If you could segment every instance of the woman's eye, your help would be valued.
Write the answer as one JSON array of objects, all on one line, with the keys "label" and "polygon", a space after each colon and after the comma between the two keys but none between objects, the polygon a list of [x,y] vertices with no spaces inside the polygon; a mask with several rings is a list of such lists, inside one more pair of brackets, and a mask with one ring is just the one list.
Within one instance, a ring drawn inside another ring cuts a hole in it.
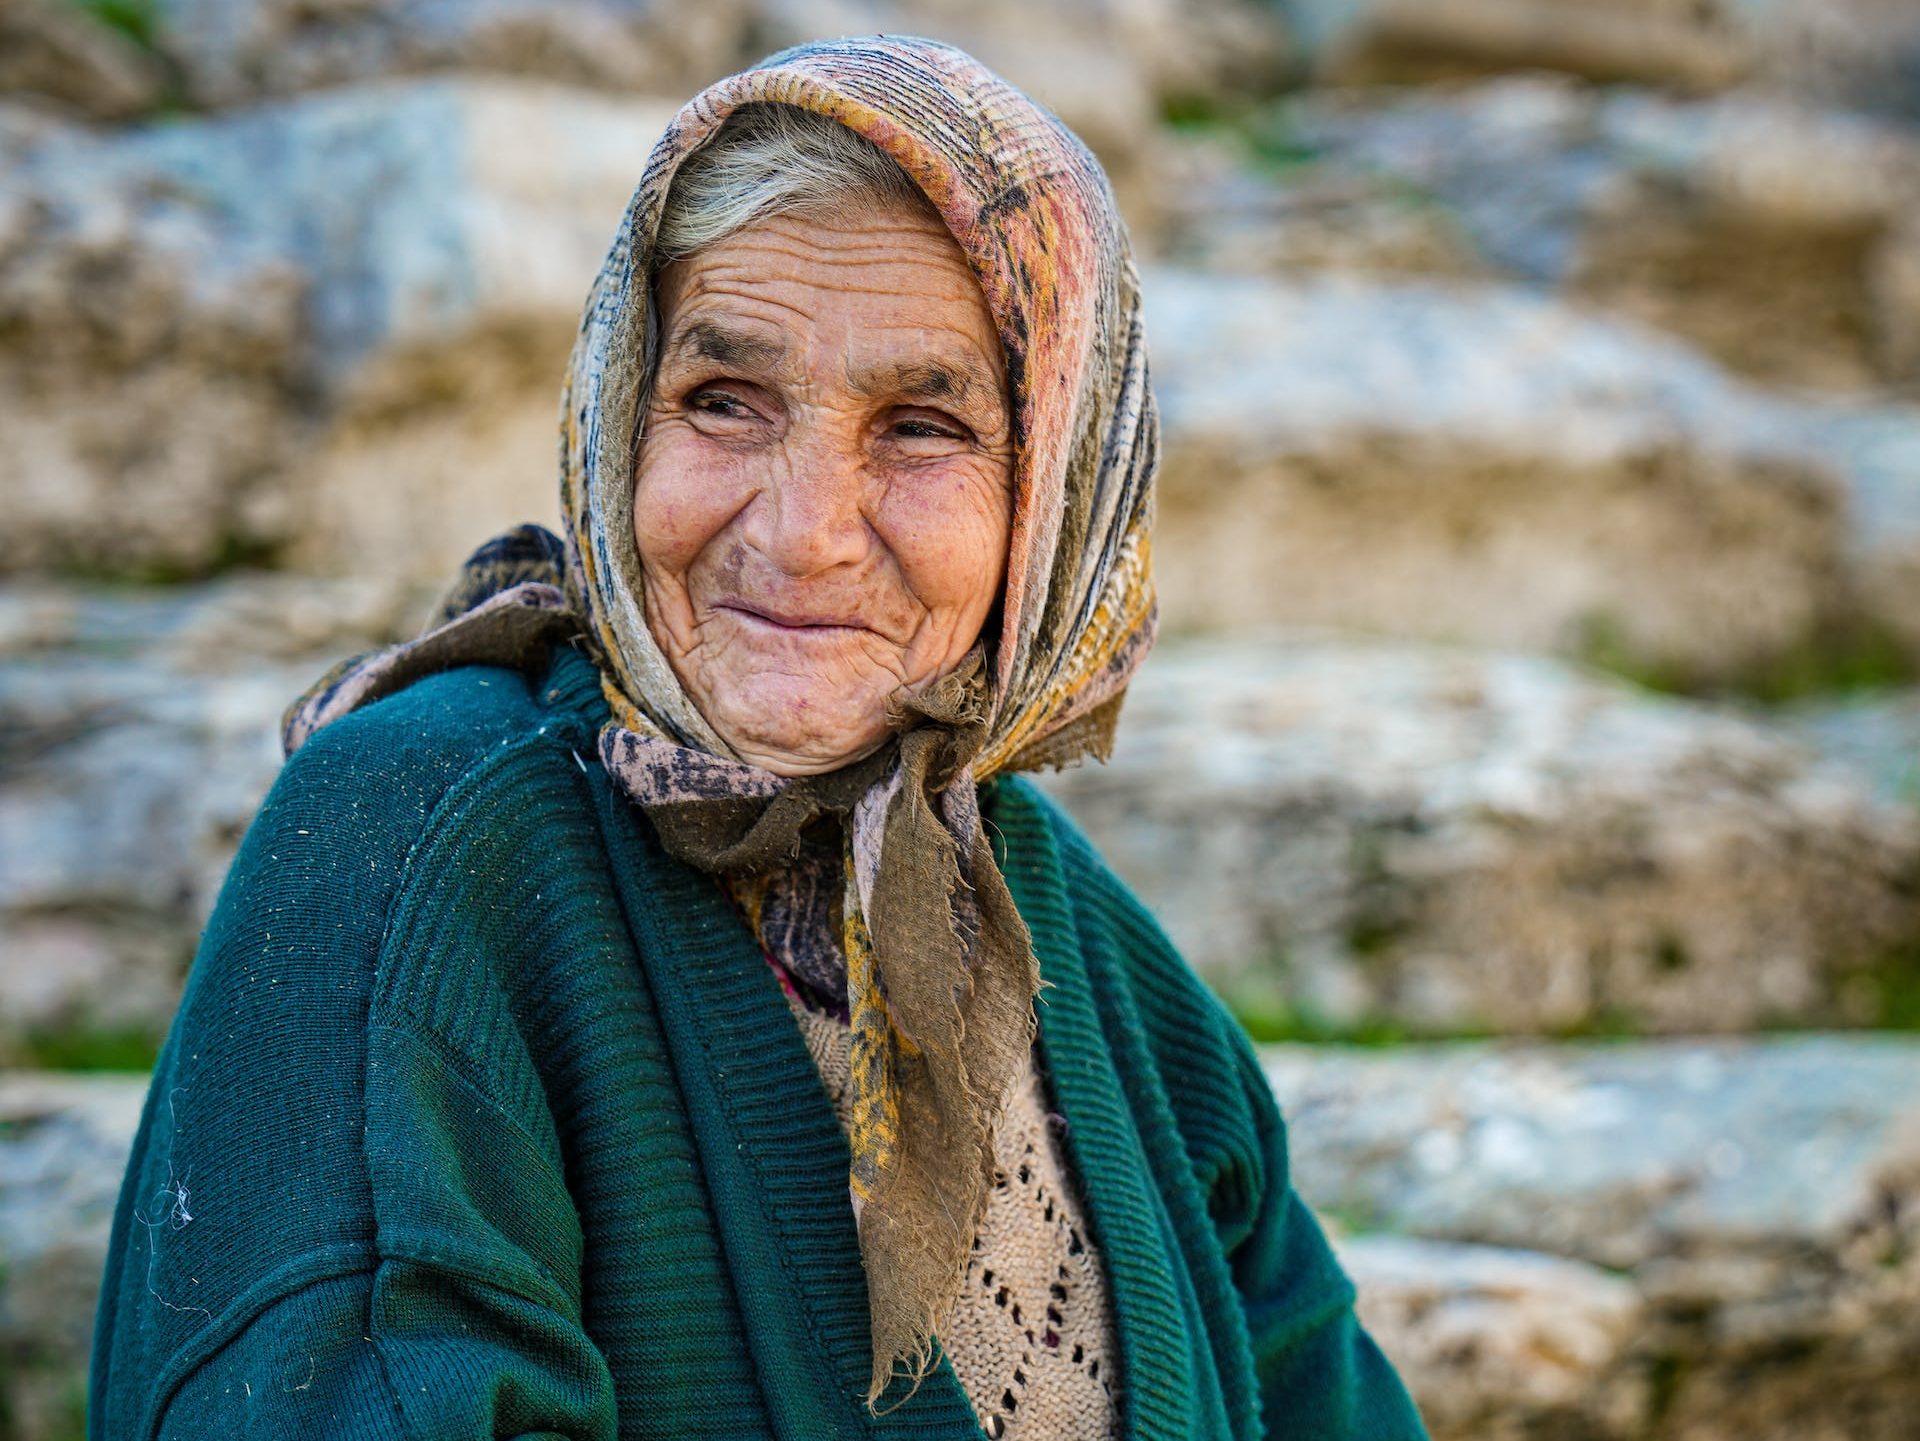
[{"label": "woman's eye", "polygon": [[910,438],[937,438],[955,440],[964,440],[970,438],[970,432],[957,421],[941,417],[923,416],[910,416],[897,421],[893,427],[895,434]]},{"label": "woman's eye", "polygon": [[728,417],[750,417],[754,412],[737,397],[727,392],[716,390],[702,390],[694,393],[688,398],[689,408],[709,414]]}]

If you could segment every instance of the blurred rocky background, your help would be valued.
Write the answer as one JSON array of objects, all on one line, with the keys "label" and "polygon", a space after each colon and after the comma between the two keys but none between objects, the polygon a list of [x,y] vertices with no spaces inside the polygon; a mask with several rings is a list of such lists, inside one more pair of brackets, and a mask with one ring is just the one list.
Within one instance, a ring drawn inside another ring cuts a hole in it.
[{"label": "blurred rocky background", "polygon": [[1920,1425],[1920,431],[1920,5],[1913,0],[141,0],[0,0],[0,1351],[0,1441],[77,1438],[92,1295],[143,1085],[231,849],[276,770],[279,708],[340,655],[409,633],[454,562],[504,524],[553,518],[557,386],[582,299],[655,134],[692,89],[793,39],[884,30],[930,33],[970,48],[1064,114],[1110,166],[1146,261],[1152,352],[1168,442],[1158,544],[1167,638],[1135,688],[1114,763],[1049,780],[1261,1041],[1291,1129],[1297,1182],[1336,1232],[1364,1310],[1444,1441],[1908,1441]]}]

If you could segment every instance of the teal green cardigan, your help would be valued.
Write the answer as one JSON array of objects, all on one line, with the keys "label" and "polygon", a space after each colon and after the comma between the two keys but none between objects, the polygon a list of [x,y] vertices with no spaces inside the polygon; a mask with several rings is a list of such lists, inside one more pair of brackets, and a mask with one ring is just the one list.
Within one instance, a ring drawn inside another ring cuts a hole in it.
[{"label": "teal green cardigan", "polygon": [[[88,1434],[99,1441],[367,1438],[980,1438],[981,1430],[946,1358],[908,1400],[897,1382],[877,1420],[863,1406],[870,1337],[842,1133],[773,973],[712,879],[673,860],[592,758],[604,707],[591,665],[564,647],[543,676],[472,666],[421,681],[326,728],[288,762],[234,860],[159,1063],[118,1206],[95,1331]],[[1353,1316],[1351,1287],[1289,1182],[1283,1129],[1246,1039],[1068,820],[1024,781],[982,788],[991,833],[1048,985],[1038,999],[1040,1047],[1115,1307],[1121,1434],[1130,1438],[1417,1439],[1422,1426],[1399,1381]]]}]

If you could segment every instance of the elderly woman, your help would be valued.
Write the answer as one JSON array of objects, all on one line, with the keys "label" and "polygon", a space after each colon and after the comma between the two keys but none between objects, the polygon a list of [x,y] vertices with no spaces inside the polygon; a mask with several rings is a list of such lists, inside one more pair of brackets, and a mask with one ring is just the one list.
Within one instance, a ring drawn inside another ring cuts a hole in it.
[{"label": "elderly woman", "polygon": [[288,764],[236,857],[155,1080],[118,1211],[97,1327],[90,1416],[94,1438],[901,1437],[1417,1438],[1420,1421],[1352,1311],[1352,1291],[1289,1182],[1282,1127],[1244,1037],[1072,825],[1015,773],[1103,753],[1154,624],[1147,537],[1156,446],[1134,274],[1108,186],[1087,151],[1049,115],[960,53],[931,43],[877,38],[790,50],[697,96],[659,141],[586,308],[563,404],[565,541],[529,526],[482,547],[425,635],[339,668],[288,713]]}]

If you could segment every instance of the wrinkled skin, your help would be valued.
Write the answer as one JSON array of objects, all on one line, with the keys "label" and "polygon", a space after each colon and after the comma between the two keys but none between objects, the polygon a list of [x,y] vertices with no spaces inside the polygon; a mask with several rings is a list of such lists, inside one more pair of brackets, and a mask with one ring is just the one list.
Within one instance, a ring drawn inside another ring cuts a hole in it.
[{"label": "wrinkled skin", "polygon": [[930,212],[875,207],[837,219],[800,214],[770,217],[663,269],[656,282],[663,345],[637,463],[634,517],[648,627],[699,711],[741,758],[784,776],[827,772],[869,753],[885,740],[887,701],[899,688],[924,685],[951,671],[973,645],[1001,592],[1010,533],[1012,448],[1002,353],[984,298],[953,239]]}]

